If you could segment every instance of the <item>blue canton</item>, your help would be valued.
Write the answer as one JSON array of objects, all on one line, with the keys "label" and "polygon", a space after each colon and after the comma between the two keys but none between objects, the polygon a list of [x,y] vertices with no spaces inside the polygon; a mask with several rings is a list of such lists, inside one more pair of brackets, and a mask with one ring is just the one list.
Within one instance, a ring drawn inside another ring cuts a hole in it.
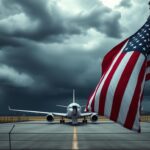
[{"label": "blue canton", "polygon": [[124,52],[134,51],[138,51],[142,53],[146,56],[149,54],[150,54],[150,16],[147,21],[135,34],[130,37],[128,42],[126,46],[123,51]]}]

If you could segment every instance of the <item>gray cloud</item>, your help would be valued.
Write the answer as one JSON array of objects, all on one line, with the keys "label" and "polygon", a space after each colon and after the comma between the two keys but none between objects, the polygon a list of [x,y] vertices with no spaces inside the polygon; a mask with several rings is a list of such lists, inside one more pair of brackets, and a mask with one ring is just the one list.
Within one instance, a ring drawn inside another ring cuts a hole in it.
[{"label": "gray cloud", "polygon": [[[75,22],[78,22],[78,24],[85,28],[90,28],[92,27],[105,34],[110,37],[119,38],[121,37],[121,31],[122,33],[121,27],[119,21],[121,14],[117,12],[112,12],[111,9],[102,6],[102,7],[99,8],[99,7],[89,10],[87,13],[82,13],[76,18],[80,18],[75,20]],[[102,14],[104,15],[101,15]]]},{"label": "gray cloud", "polygon": [[118,6],[118,7],[122,7],[129,8],[132,6],[131,0],[125,1],[127,0],[122,0]]},{"label": "gray cloud", "polygon": [[71,15],[65,16],[58,6],[56,2],[52,2],[49,6],[48,1],[26,0],[13,0],[11,1],[7,0],[2,0],[3,7],[8,11],[9,8],[12,11],[14,8],[14,15],[10,14],[0,24],[0,33],[4,36],[25,38],[39,41],[41,40],[49,42],[55,41],[59,42],[63,40],[64,35],[67,39],[68,35],[85,33],[87,29],[94,28],[110,37],[120,38],[122,30],[120,25],[119,20],[121,16],[119,12],[114,12],[110,9],[104,6],[100,2],[100,7],[95,7],[87,12],[84,11],[75,15]]}]

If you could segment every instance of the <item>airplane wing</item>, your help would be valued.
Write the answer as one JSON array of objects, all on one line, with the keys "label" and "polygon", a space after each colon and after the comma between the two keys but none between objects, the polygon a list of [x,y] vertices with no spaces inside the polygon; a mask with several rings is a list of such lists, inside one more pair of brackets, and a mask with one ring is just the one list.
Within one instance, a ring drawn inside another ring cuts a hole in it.
[{"label": "airplane wing", "polygon": [[34,111],[28,110],[15,109],[11,109],[13,108],[8,107],[9,111],[23,112],[28,113],[42,114],[48,115],[51,114],[55,116],[65,117],[68,115],[66,113],[62,113],[50,112]]},{"label": "airplane wing", "polygon": [[81,116],[82,117],[87,117],[93,115],[97,115],[97,113],[91,112],[87,113],[81,113],[80,117]]},{"label": "airplane wing", "polygon": [[51,113],[55,116],[62,117],[67,117],[67,114],[65,113],[59,113],[53,112]]},{"label": "airplane wing", "polygon": [[9,111],[13,111],[20,112],[30,113],[43,114],[47,115],[51,113],[50,112],[46,112],[38,111],[24,110],[18,109],[13,109],[9,107],[8,106]]}]

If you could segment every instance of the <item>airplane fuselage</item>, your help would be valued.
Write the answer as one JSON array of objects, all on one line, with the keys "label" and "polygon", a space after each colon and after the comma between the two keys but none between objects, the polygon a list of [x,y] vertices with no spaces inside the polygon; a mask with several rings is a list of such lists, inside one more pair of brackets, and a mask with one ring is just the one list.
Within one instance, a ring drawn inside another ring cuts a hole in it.
[{"label": "airplane fuselage", "polygon": [[75,103],[72,103],[68,105],[67,110],[67,117],[70,119],[72,119],[72,121],[74,124],[78,121],[77,120],[81,115],[81,106],[79,104]]}]

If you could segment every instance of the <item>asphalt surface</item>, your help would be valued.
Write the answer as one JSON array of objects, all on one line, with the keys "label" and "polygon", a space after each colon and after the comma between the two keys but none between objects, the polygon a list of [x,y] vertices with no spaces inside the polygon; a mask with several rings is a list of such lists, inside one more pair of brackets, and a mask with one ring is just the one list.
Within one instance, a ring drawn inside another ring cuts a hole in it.
[{"label": "asphalt surface", "polygon": [[[58,122],[49,123],[45,122],[33,121],[35,122],[24,122],[12,124],[10,123],[0,124],[0,150],[11,149],[40,149],[44,150],[45,149],[102,149],[119,149],[117,150],[124,149],[138,149],[143,150],[145,149],[150,150],[150,123],[141,123],[142,131],[141,133],[137,133],[126,129],[116,123],[105,121],[106,122],[90,123],[84,125],[81,123],[73,127],[70,123],[63,124],[59,124]],[[11,130],[14,124],[15,125],[12,131]],[[9,137],[12,140],[9,143]],[[8,133],[11,131],[11,134]]]}]

